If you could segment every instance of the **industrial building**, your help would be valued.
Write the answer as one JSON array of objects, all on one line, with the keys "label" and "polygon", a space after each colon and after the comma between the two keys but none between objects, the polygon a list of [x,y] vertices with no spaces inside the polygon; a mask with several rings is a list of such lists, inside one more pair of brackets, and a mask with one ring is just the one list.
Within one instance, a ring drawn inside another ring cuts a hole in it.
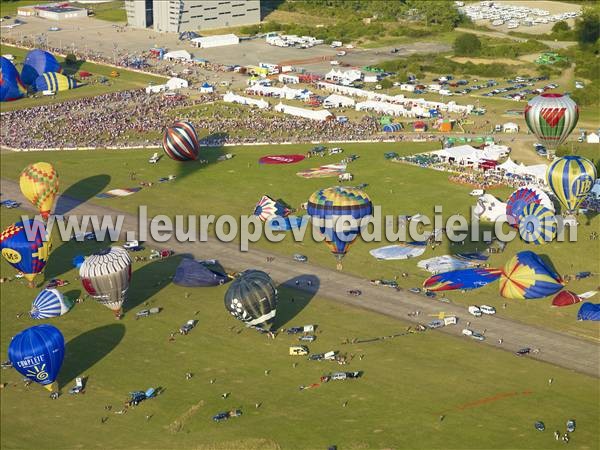
[{"label": "industrial building", "polygon": [[212,0],[208,1],[202,0],[125,0],[125,7],[128,19],[128,25],[135,28],[147,28],[151,27],[157,32],[173,32],[177,33],[255,24],[260,23],[260,0],[238,0],[224,1]]},{"label": "industrial building", "polygon": [[87,9],[75,7],[67,3],[58,3],[54,4],[34,5],[17,8],[17,14],[20,16],[36,16],[52,20],[61,20],[77,18],[87,17],[88,13]]}]

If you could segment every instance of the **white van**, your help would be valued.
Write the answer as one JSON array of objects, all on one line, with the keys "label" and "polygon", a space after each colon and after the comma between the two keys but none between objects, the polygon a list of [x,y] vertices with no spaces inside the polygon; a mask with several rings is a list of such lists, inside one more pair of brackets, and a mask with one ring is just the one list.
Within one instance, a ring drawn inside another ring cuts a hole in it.
[{"label": "white van", "polygon": [[487,305],[481,305],[479,308],[481,312],[482,313],[488,315],[492,315],[496,313],[496,309],[494,307]]},{"label": "white van", "polygon": [[50,90],[43,90],[42,93],[43,96],[54,96],[56,93],[54,91]]},{"label": "white van", "polygon": [[458,320],[456,316],[450,316],[448,317],[444,317],[443,321],[445,326],[450,325],[456,325]]},{"label": "white van", "polygon": [[480,308],[478,306],[472,305],[468,307],[468,312],[472,315],[476,317],[480,317],[482,316],[482,312]]},{"label": "white van", "polygon": [[347,374],[344,372],[336,372],[331,375],[331,379],[334,380],[344,380],[347,378]]},{"label": "white van", "polygon": [[468,329],[463,329],[462,332],[463,335],[467,336],[471,336],[473,334],[472,330]]}]

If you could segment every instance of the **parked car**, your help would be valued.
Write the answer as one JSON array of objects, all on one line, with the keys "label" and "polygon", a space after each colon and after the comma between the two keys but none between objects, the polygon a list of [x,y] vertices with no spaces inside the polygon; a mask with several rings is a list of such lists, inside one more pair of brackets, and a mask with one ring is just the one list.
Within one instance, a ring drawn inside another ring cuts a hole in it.
[{"label": "parked car", "polygon": [[479,341],[483,341],[485,340],[485,336],[477,332],[473,332],[470,337],[474,339]]},{"label": "parked car", "polygon": [[312,342],[316,340],[316,336],[314,335],[303,335],[298,338],[299,341],[306,342]]},{"label": "parked car", "polygon": [[20,207],[21,203],[18,202],[13,200],[5,200],[1,202],[0,205],[8,209],[11,209]]},{"label": "parked car", "polygon": [[417,287],[414,287],[409,289],[409,292],[413,293],[418,294],[421,292],[421,289]]},{"label": "parked car", "polygon": [[482,314],[491,315],[496,314],[496,310],[494,307],[487,305],[480,305],[479,308]]},{"label": "parked car", "polygon": [[482,313],[479,307],[474,305],[472,305],[468,307],[468,312],[472,315],[476,317],[481,317],[482,315]]},{"label": "parked car", "polygon": [[428,323],[427,326],[432,329],[440,328],[444,326],[445,325],[444,321],[439,319],[435,319]]},{"label": "parked car", "polygon": [[69,282],[65,280],[59,279],[53,279],[49,281],[46,286],[46,289],[53,289],[53,288],[65,286],[69,284]]},{"label": "parked car", "polygon": [[308,347],[307,347],[303,345],[296,345],[298,346],[293,346],[289,347],[289,355],[294,356],[304,356],[308,355],[309,351]]},{"label": "parked car", "polygon": [[293,260],[297,262],[303,262],[301,263],[307,262],[308,258],[304,255],[296,253],[292,257]]},{"label": "parked car", "polygon": [[333,380],[343,380],[347,379],[347,376],[346,372],[336,372],[332,374],[331,373],[330,379]]},{"label": "parked car", "polygon": [[184,335],[186,335],[197,325],[198,321],[193,319],[191,320],[190,320],[180,328],[179,332]]},{"label": "parked car", "polygon": [[473,333],[473,331],[469,329],[463,329],[461,333],[466,336],[471,336]]},{"label": "parked car", "polygon": [[370,280],[371,284],[379,286],[385,286],[396,289],[398,288],[398,283],[394,280],[374,279],[376,280]]},{"label": "parked car", "polygon": [[298,334],[303,332],[305,328],[301,327],[291,327],[286,330],[287,334]]},{"label": "parked car", "polygon": [[527,347],[523,348],[522,348],[516,351],[515,354],[517,356],[523,356],[528,354],[531,352],[531,348]]},{"label": "parked car", "polygon": [[349,295],[354,296],[360,296],[362,293],[362,291],[357,289],[355,289],[347,291]]}]

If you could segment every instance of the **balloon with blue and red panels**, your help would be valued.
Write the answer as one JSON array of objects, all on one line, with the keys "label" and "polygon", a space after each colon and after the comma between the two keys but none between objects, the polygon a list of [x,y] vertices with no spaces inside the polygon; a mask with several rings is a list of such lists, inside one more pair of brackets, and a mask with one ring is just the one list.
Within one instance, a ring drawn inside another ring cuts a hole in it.
[{"label": "balloon with blue and red panels", "polygon": [[0,235],[0,245],[2,255],[8,263],[14,267],[17,271],[21,272],[30,283],[30,287],[34,287],[34,278],[43,271],[48,261],[52,246],[50,237],[48,234],[44,223],[36,220],[29,219],[25,222],[18,222],[6,228]]},{"label": "balloon with blue and red panels", "polygon": [[519,226],[519,221],[523,214],[526,207],[530,204],[540,204],[552,212],[555,211],[554,206],[548,195],[539,188],[532,186],[527,186],[516,189],[507,200],[506,213],[510,225],[516,228]]},{"label": "balloon with blue and red panels", "polygon": [[457,270],[434,275],[428,278],[423,284],[423,288],[430,291],[463,290],[468,290],[480,288],[500,278],[502,272],[500,269],[478,268],[469,268],[467,269]]},{"label": "balloon with blue and red panels", "polygon": [[31,327],[24,330],[12,338],[8,348],[8,357],[13,367],[23,376],[43,386],[51,392],[56,391],[58,387],[56,381],[63,362],[65,351],[64,337],[58,328],[48,324],[44,324]]},{"label": "balloon with blue and red panels", "polygon": [[179,121],[164,130],[162,145],[165,152],[170,158],[176,161],[192,161],[198,158],[200,145],[198,136],[194,127],[190,122],[183,121]]},{"label": "balloon with blue and red panels", "polygon": [[362,221],[373,213],[372,203],[368,195],[363,191],[355,187],[336,186],[316,191],[310,197],[307,204],[307,212],[315,226],[324,238],[325,243],[337,260],[337,269],[341,271],[343,258],[366,224]]},{"label": "balloon with blue and red panels", "polygon": [[259,202],[255,204],[254,215],[257,216],[263,223],[274,217],[285,217],[290,214],[290,209],[283,204],[279,201],[277,201],[266,195],[263,195]]},{"label": "balloon with blue and red panels", "polygon": [[528,251],[522,251],[513,256],[506,264],[502,272],[500,279],[500,286],[499,290],[501,295],[506,298],[517,299],[536,299],[546,297],[555,294],[563,288],[563,282],[561,278],[550,265],[534,252]]}]

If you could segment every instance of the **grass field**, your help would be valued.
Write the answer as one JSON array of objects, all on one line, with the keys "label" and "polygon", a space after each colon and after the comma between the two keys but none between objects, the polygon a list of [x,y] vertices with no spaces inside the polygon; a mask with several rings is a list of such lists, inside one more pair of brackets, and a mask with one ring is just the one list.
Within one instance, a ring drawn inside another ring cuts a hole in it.
[{"label": "grass field", "polygon": [[[150,215],[159,214],[231,214],[235,216],[252,213],[255,204],[263,194],[282,199],[297,208],[317,189],[338,184],[334,179],[303,179],[294,174],[299,170],[339,161],[337,156],[305,160],[299,164],[284,166],[257,165],[258,158],[266,154],[305,152],[310,146],[243,147],[205,150],[204,157],[211,161],[206,167],[198,163],[178,164],[164,157],[156,166],[146,163],[152,151],[118,151],[70,152],[3,154],[2,178],[16,179],[25,164],[45,159],[53,161],[61,177],[62,191],[71,196],[86,199],[101,191],[135,186],[140,181],[156,181],[160,176],[177,175],[176,181],[144,189],[131,197],[109,200],[91,199],[92,202],[135,213],[139,204],[148,205]],[[468,194],[473,188],[450,183],[446,173],[385,161],[382,154],[387,151],[409,154],[434,148],[434,144],[405,143],[401,144],[360,144],[344,145],[346,154],[355,153],[361,157],[348,168],[355,175],[354,184],[368,183],[366,190],[376,205],[382,205],[383,214],[397,215],[422,213],[432,216],[434,205],[442,205],[444,218],[458,212],[470,217],[469,208],[476,203]],[[558,309],[550,307],[550,299],[534,301],[508,301],[499,296],[497,284],[466,293],[450,292],[448,296],[452,301],[463,305],[488,303],[496,307],[503,315],[520,321],[543,325],[572,334],[598,340],[598,327],[590,322],[576,322],[577,306]],[[589,241],[590,232],[598,229],[598,216],[580,218],[578,242],[554,243],[535,248],[519,241],[510,242],[505,253],[491,256],[489,262],[492,267],[502,267],[507,260],[520,250],[530,249],[548,257],[560,274],[573,274],[580,271],[593,271],[595,276],[571,283],[568,287],[578,293],[595,289],[599,283],[597,262],[600,251],[598,241]],[[386,244],[357,242],[344,260],[344,270],[368,278],[388,278],[407,272],[409,277],[398,279],[403,288],[420,286],[429,274],[417,268],[414,260],[381,262],[371,257],[367,251]],[[313,263],[334,268],[334,259],[323,244],[317,244],[308,238],[303,242],[294,242],[289,235],[282,243],[275,244],[262,240],[254,245],[288,257],[297,252],[306,254]],[[485,247],[483,243],[470,243],[464,246],[452,245],[446,240],[435,250],[428,249],[422,258],[473,250],[483,251]],[[492,192],[501,199],[506,199],[513,190],[505,187]],[[234,159],[224,162],[215,162],[218,155],[225,152],[235,153]],[[136,171],[138,181],[130,181],[131,171]],[[580,153],[593,158],[594,149]]]},{"label": "grass field", "polygon": [[87,5],[81,5],[82,7],[86,7],[94,12],[94,17],[97,19],[103,20],[111,22],[127,22],[127,17],[126,12],[124,8],[124,0],[116,0],[110,2],[97,4]]},{"label": "grass field", "polygon": [[[343,338],[364,338],[401,333],[408,325],[382,316],[337,305],[322,298],[311,298],[290,289],[280,289],[277,327],[318,324],[318,340],[309,346],[313,352],[336,350],[356,356],[347,367],[328,362],[314,362],[287,356],[288,347],[297,341],[291,336],[281,335],[274,341],[242,327],[224,310],[222,299],[226,287],[187,289],[171,285],[169,280],[178,262],[178,257],[160,262],[136,263],[123,321],[115,322],[110,311],[90,299],[76,306],[65,316],[47,321],[60,328],[67,343],[67,355],[58,380],[64,394],[56,402],[49,399],[46,391],[36,384],[26,389],[13,369],[1,371],[1,444],[3,449],[68,448],[319,449],[335,444],[340,448],[358,449],[377,448],[546,449],[563,448],[564,444],[554,441],[553,430],[564,430],[566,419],[575,418],[578,426],[569,448],[598,450],[597,434],[599,385],[598,380],[465,340],[432,332],[409,334],[383,342],[341,345]],[[34,323],[26,313],[36,292],[15,279],[1,284],[1,351],[4,356],[11,336]],[[68,244],[56,249],[46,270],[72,282],[63,290],[74,298],[82,291],[73,269],[63,273],[74,254],[91,252],[102,244],[88,243]],[[117,415],[130,391],[162,386],[165,392],[123,415]],[[298,386],[318,383],[320,375],[341,369],[364,371],[362,379],[328,383],[312,390],[299,391]],[[175,342],[168,342],[169,333],[193,317],[200,323],[188,336],[177,336]],[[218,425],[211,420],[214,413],[241,407],[243,416]],[[80,375],[88,377],[86,394],[74,397],[65,393]],[[151,305],[164,308],[160,314],[135,321],[134,312]],[[19,211],[2,211],[2,228],[17,219]],[[12,277],[14,271],[3,260],[0,266],[1,277]],[[533,424],[541,419],[548,429],[543,434],[535,430]],[[184,379],[187,372],[194,374],[190,380]],[[220,396],[231,393],[225,401]]]},{"label": "grass field", "polygon": [[[146,87],[150,83],[159,84],[164,83],[165,78],[127,70],[121,68],[117,69],[119,77],[113,79],[110,75],[114,67],[86,62],[82,62],[75,67],[65,67],[63,73],[73,75],[80,71],[88,71],[94,75],[89,82],[75,89],[59,92],[54,96],[42,96],[38,94],[36,97],[23,98],[12,102],[1,102],[0,111],[7,111],[60,102],[68,100],[94,96],[108,93],[137,88]],[[0,44],[0,53],[4,54],[9,53],[15,56],[17,69],[20,70],[28,50]],[[97,82],[98,77],[105,77],[110,80],[104,84]],[[64,63],[64,58],[57,56],[59,63]]]}]

